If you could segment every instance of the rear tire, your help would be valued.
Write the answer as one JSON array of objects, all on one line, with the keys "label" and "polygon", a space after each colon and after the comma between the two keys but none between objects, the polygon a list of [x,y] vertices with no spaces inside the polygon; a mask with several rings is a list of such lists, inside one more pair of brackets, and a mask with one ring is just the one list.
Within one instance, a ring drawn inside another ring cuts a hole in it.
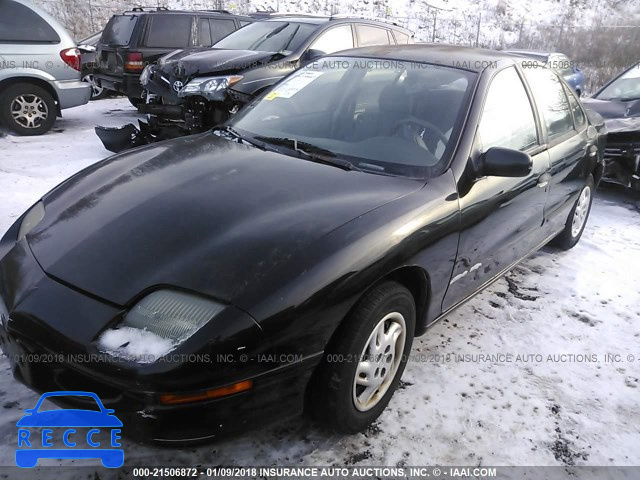
[{"label": "rear tire", "polygon": [[0,97],[0,117],[4,125],[12,131],[19,135],[26,136],[42,135],[51,129],[55,122],[57,114],[57,108],[53,96],[43,88],[29,83],[20,83],[9,86]]},{"label": "rear tire", "polygon": [[389,402],[399,382],[407,362],[415,329],[416,313],[413,295],[403,286],[391,280],[377,286],[364,296],[336,332],[325,353],[323,361],[313,378],[308,394],[310,413],[323,424],[336,431],[347,433],[355,433],[363,430],[380,416]]},{"label": "rear tire", "polygon": [[593,176],[589,175],[585,184],[581,190],[579,196],[569,214],[564,230],[556,237],[552,240],[551,244],[565,250],[571,249],[577,244],[581,237],[587,222],[591,207],[595,188]]}]

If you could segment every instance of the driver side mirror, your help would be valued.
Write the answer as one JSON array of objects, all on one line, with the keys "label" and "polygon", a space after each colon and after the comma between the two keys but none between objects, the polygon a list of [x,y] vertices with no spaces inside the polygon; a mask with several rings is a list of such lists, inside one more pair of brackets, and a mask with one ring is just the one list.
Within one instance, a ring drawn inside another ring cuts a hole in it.
[{"label": "driver side mirror", "polygon": [[308,49],[302,57],[303,63],[309,63],[322,56],[326,55],[326,52],[316,49]]},{"label": "driver side mirror", "polygon": [[532,159],[529,154],[513,149],[497,147],[490,148],[480,156],[477,172],[479,177],[489,176],[510,177],[523,177],[528,175],[532,170]]}]

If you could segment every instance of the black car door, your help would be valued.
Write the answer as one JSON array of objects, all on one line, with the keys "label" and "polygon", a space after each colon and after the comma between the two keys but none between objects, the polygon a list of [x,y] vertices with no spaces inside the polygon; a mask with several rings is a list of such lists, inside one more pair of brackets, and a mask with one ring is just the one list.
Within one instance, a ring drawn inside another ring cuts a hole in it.
[{"label": "black car door", "polygon": [[532,170],[527,176],[519,177],[484,176],[476,179],[469,172],[477,169],[468,167],[458,180],[461,215],[461,228],[458,253],[452,276],[442,307],[446,310],[474,292],[532,250],[543,240],[543,211],[547,196],[549,161],[547,150],[542,142],[540,121],[519,71],[513,65],[497,72],[492,79],[484,98],[476,98],[475,102],[483,102],[482,112],[468,166],[477,164],[481,155],[492,147],[503,147],[528,153],[532,159]]},{"label": "black car door", "polygon": [[548,145],[551,167],[550,171],[551,175],[548,196],[544,211],[546,230],[550,233],[557,232],[563,228],[573,205],[596,161],[597,153],[597,137],[595,129],[588,127],[586,116],[574,92],[561,81],[556,73],[546,68],[532,68],[524,70],[525,78],[531,87],[546,131],[545,141]]}]

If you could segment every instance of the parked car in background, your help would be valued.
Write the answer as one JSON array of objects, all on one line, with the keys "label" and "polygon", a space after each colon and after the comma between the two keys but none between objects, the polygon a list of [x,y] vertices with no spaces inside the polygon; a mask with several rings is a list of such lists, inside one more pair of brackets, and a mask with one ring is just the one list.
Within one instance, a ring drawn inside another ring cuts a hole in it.
[{"label": "parked car in background", "polygon": [[54,125],[56,117],[62,115],[61,110],[84,104],[90,100],[91,88],[80,79],[80,54],[75,42],[64,27],[43,10],[26,0],[2,0],[0,4],[0,120],[7,128],[20,135],[39,135],[45,133]]},{"label": "parked car in background", "polygon": [[78,48],[81,53],[81,76],[82,80],[90,85],[92,90],[91,100],[96,100],[107,97],[110,91],[99,85],[94,76],[94,72],[96,68],[96,54],[97,48],[102,32],[98,32],[78,41]]},{"label": "parked car in background", "polygon": [[[349,50],[322,57],[289,75],[219,128],[135,149],[89,167],[55,188],[19,218],[0,241],[0,341],[16,378],[37,391],[57,390],[63,382],[89,383],[126,426],[125,434],[168,445],[214,438],[305,411],[317,417],[323,426],[343,432],[361,432],[382,413],[399,384],[414,338],[549,241],[566,250],[580,241],[603,168],[597,133],[574,92],[550,68],[524,69],[520,58],[495,51],[436,45],[386,45]],[[45,363],[26,362],[26,354],[47,353],[57,360]],[[77,355],[89,359],[81,364],[67,360]]]},{"label": "parked car in background", "polygon": [[389,22],[339,16],[272,15],[268,19],[254,23],[222,39],[211,48],[176,51],[160,59],[157,65],[148,65],[139,80],[149,93],[147,104],[140,106],[140,112],[150,114],[148,127],[142,123],[142,133],[137,133],[133,124],[120,129],[97,129],[98,134],[108,150],[115,151],[159,139],[201,132],[221,123],[288,74],[323,55],[359,46],[406,44],[413,43],[413,32]]},{"label": "parked car in background", "polygon": [[515,50],[506,50],[507,53],[512,53],[528,57],[538,61],[557,72],[574,90],[580,97],[584,90],[585,77],[582,71],[576,66],[575,62],[571,61],[567,56],[561,53],[550,53],[517,49]]},{"label": "parked car in background", "polygon": [[98,67],[95,73],[95,77],[103,88],[128,96],[134,107],[143,102],[139,77],[146,64],[155,62],[158,58],[174,50],[195,47],[209,47],[216,42],[230,33],[254,21],[251,17],[234,15],[224,11],[175,11],[160,7],[155,10],[135,8],[131,11],[113,16],[105,27],[97,47],[97,59]]},{"label": "parked car in background", "polygon": [[640,191],[640,63],[636,63],[611,80],[590,98],[582,99],[585,107],[597,112],[604,117],[606,127],[608,132],[604,154],[605,158],[605,170],[603,179],[609,182],[618,184]]}]

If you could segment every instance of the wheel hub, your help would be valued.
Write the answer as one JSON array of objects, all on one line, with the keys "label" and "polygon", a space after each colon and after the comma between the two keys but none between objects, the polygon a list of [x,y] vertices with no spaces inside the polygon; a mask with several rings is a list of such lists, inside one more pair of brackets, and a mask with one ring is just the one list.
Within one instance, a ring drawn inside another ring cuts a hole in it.
[{"label": "wheel hub", "polygon": [[37,128],[45,122],[48,116],[48,108],[45,102],[39,97],[33,94],[25,94],[17,97],[11,102],[11,112],[14,119],[17,123],[26,128]]},{"label": "wheel hub", "polygon": [[406,324],[403,316],[397,312],[392,312],[385,316],[376,326],[371,333],[358,360],[353,386],[353,399],[356,409],[360,411],[367,411],[376,406],[388,390],[399,368],[402,358],[406,335]]},{"label": "wheel hub", "polygon": [[586,186],[582,191],[576,205],[572,221],[572,226],[571,230],[572,238],[578,236],[582,229],[586,220],[589,208],[591,196],[591,190],[589,186]]}]

